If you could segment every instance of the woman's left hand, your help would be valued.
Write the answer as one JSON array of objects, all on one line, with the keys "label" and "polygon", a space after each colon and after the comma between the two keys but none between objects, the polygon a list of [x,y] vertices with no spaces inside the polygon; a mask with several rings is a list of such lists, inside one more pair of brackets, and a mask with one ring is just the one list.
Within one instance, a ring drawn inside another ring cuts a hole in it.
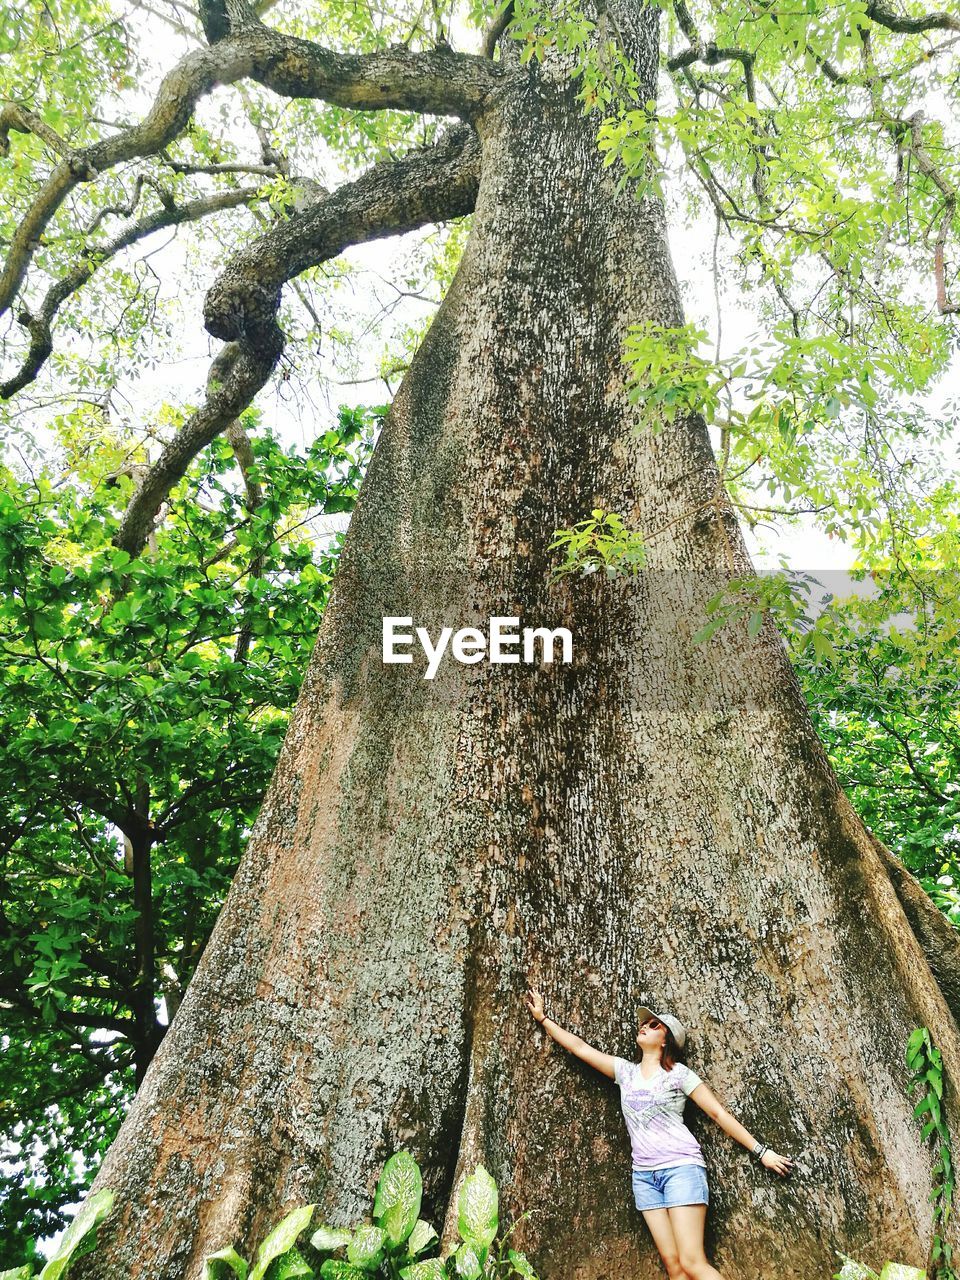
[{"label": "woman's left hand", "polygon": [[777,1173],[782,1176],[788,1176],[793,1170],[793,1163],[792,1159],[781,1155],[769,1148],[763,1155],[760,1162],[763,1166]]}]

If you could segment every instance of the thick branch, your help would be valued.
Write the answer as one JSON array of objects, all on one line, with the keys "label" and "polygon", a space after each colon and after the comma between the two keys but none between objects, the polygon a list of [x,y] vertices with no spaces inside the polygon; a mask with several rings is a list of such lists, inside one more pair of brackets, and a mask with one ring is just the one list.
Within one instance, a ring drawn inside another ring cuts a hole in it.
[{"label": "thick branch", "polygon": [[208,331],[232,345],[218,357],[223,379],[209,390],[204,403],[179,431],[144,478],[132,501],[114,541],[117,546],[137,556],[146,541],[160,506],[199,451],[236,419],[266,382],[281,354],[284,338],[277,322],[281,285],[307,268],[335,257],[347,247],[469,213],[474,208],[480,168],[480,144],[472,129],[463,125],[450,130],[436,145],[412,152],[400,160],[379,165],[293,218],[278,224],[239,254],[219,277],[206,296],[205,319]]},{"label": "thick branch", "polygon": [[216,86],[250,78],[285,96],[316,98],[360,110],[395,108],[472,118],[503,74],[501,67],[480,56],[456,53],[448,48],[417,52],[401,46],[362,55],[337,53],[311,42],[270,30],[258,22],[206,48],[188,53],[162,82],[154,104],[142,122],[95,144],[66,153],[50,174],[14,234],[0,283],[0,315],[7,310],[21,285],[41,236],[61,205],[79,183],[93,180],[102,172],[131,159],[159,153],[181,133],[191,117],[197,101]]},{"label": "thick branch", "polygon": [[251,202],[257,198],[257,188],[250,187],[219,193],[177,206],[167,206],[151,213],[104,244],[90,249],[77,266],[49,289],[38,312],[34,315],[24,308],[18,313],[18,320],[30,333],[30,343],[20,368],[10,379],[0,384],[0,399],[8,399],[34,380],[52,352],[52,323],[61,305],[88,280],[98,268],[124,249],[161,229],[198,220],[205,216]]},{"label": "thick branch", "polygon": [[960,31],[960,18],[942,11],[914,17],[901,16],[875,0],[867,5],[866,16],[876,23],[894,32],[908,34],[920,34],[934,29]]},{"label": "thick branch", "polygon": [[57,133],[38,116],[14,103],[8,103],[0,107],[0,156],[7,156],[9,152],[9,133],[13,131],[23,133],[33,133],[60,155],[66,155],[69,151],[69,146]]}]

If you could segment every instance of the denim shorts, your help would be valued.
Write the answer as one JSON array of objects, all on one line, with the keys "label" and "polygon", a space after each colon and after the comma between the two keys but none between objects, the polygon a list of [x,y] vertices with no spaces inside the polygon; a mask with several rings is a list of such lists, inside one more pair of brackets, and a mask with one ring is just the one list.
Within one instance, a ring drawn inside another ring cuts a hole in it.
[{"label": "denim shorts", "polygon": [[637,1209],[642,1211],[696,1204],[708,1204],[709,1200],[707,1177],[703,1165],[685,1164],[656,1169],[644,1170],[633,1169],[632,1184]]}]

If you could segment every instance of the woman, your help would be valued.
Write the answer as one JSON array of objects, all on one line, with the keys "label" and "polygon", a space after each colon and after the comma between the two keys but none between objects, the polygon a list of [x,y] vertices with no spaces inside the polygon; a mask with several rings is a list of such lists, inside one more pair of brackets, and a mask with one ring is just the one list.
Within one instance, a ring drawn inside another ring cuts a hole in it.
[{"label": "woman", "polygon": [[638,1010],[639,1029],[636,1042],[643,1055],[639,1064],[602,1053],[545,1015],[542,994],[530,988],[524,1000],[533,1017],[558,1044],[618,1083],[632,1147],[634,1199],[650,1230],[670,1280],[724,1280],[706,1258],[703,1244],[708,1192],[705,1164],[700,1146],[681,1118],[686,1098],[690,1097],[729,1135],[750,1150],[755,1160],[784,1177],[792,1171],[793,1161],[760,1144],[720,1103],[698,1075],[678,1060],[687,1035],[684,1026],[671,1014],[655,1014],[644,1006]]}]

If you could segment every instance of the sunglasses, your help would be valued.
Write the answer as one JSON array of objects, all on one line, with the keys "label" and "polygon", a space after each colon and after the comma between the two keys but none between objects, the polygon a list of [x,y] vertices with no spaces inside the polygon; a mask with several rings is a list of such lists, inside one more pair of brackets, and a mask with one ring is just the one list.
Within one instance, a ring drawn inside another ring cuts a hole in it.
[{"label": "sunglasses", "polygon": [[655,1018],[650,1018],[639,1025],[639,1030],[649,1029],[655,1031],[661,1029],[666,1029],[664,1023]]}]

